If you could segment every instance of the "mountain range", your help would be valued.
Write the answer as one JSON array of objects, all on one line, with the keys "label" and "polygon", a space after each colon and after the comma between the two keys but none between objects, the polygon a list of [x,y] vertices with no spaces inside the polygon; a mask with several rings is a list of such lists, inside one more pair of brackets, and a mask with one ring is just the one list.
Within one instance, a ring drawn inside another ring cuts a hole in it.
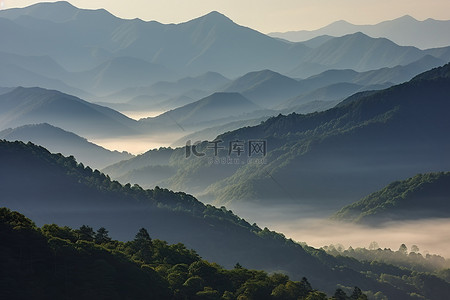
[{"label": "mountain range", "polygon": [[[0,281],[27,295],[25,281],[48,286],[49,277],[66,289],[75,269],[82,265],[90,270],[83,279],[107,284],[103,292],[114,290],[121,293],[125,283],[110,284],[120,276],[135,273],[135,286],[140,287],[143,279],[162,287],[159,291],[181,299],[192,281],[197,287],[195,299],[232,299],[245,294],[250,299],[297,299],[299,285],[321,299],[302,276],[318,288],[345,300],[342,292],[361,289],[373,299],[444,299],[450,292],[450,275],[440,257],[410,253],[386,249],[370,253],[351,248],[335,247],[314,248],[254,223],[270,224],[270,218],[290,223],[331,216],[331,226],[390,225],[391,221],[418,221],[449,217],[448,204],[450,157],[450,56],[449,21],[417,20],[407,17],[368,26],[357,26],[341,21],[314,32],[301,32],[269,36],[237,24],[217,11],[177,25],[121,19],[104,10],[79,9],[67,2],[41,3],[23,8],[0,10],[0,195],[0,224],[0,228],[15,245],[0,245],[1,256],[8,267]],[[83,225],[106,228],[116,240],[104,245],[81,238]],[[90,141],[103,145],[145,146],[141,155],[108,150]],[[155,246],[136,252],[134,235],[141,227],[149,229],[144,239]],[[45,264],[34,251],[47,253],[45,263],[53,262],[39,282],[32,275]],[[232,295],[226,293],[222,283],[233,281]],[[24,213],[43,228],[11,209]],[[296,283],[277,273],[288,274]],[[264,289],[257,297],[249,294]]]},{"label": "mountain range", "polygon": [[139,133],[137,122],[125,116],[118,112],[106,107],[100,106],[54,90],[48,90],[40,88],[27,88],[19,87],[7,93],[0,95],[0,129],[6,129],[31,124],[47,123],[75,133],[84,137],[100,137],[129,135]]},{"label": "mountain range", "polygon": [[358,25],[352,24],[343,20],[337,21],[322,28],[310,31],[303,30],[299,31],[282,32],[270,33],[269,36],[285,39],[294,42],[299,42],[308,40],[322,36],[341,36],[358,32],[362,32],[374,38],[381,37],[387,38],[400,45],[409,46],[414,46],[422,49],[433,48],[448,46],[450,43],[450,39],[447,33],[450,31],[450,20],[441,20],[427,19],[423,21],[419,21],[408,15],[373,25]]},{"label": "mountain range", "polygon": [[[122,185],[115,181],[111,181],[106,175],[79,164],[71,157],[67,158],[59,154],[50,154],[45,148],[19,142],[0,141],[0,173],[3,179],[0,185],[2,196],[2,205],[25,212],[36,221],[39,226],[55,223],[60,225],[61,230],[52,230],[53,234],[69,229],[65,225],[76,229],[86,225],[96,228],[103,226],[108,229],[112,237],[130,241],[139,228],[147,228],[152,239],[163,239],[170,243],[184,243],[188,248],[195,249],[203,258],[217,262],[231,269],[237,262],[250,268],[264,269],[268,272],[281,272],[292,275],[293,281],[307,275],[312,285],[331,293],[335,290],[337,285],[350,288],[358,284],[364,291],[379,292],[388,297],[398,299],[413,299],[409,294],[413,291],[425,296],[437,293],[445,293],[449,288],[448,283],[434,275],[423,278],[424,274],[390,265],[379,263],[375,267],[371,264],[343,258],[336,258],[320,250],[296,243],[275,232],[252,225],[223,207],[219,208],[203,204],[190,195],[183,193],[177,193],[157,187],[151,190],[145,190],[136,185]],[[415,278],[419,285],[428,287],[420,290],[407,284],[393,286],[389,283],[378,279],[384,274],[398,274],[406,276],[400,282],[406,282],[408,278]],[[9,218],[15,220],[17,225],[22,218],[17,213]],[[54,241],[67,245],[67,235]],[[54,224],[47,227],[56,229]],[[1,210],[3,217],[5,209]]]},{"label": "mountain range", "polygon": [[[222,147],[233,141],[266,140],[268,151],[264,164],[211,164],[211,144],[205,142],[197,146],[199,151],[208,153],[209,159],[194,157],[186,159],[186,148],[174,149],[168,165],[176,169],[178,173],[162,182],[163,186],[187,191],[195,194],[205,201],[213,201],[217,204],[236,205],[247,202],[272,203],[275,198],[278,204],[284,202],[330,208],[349,204],[395,180],[425,172],[441,171],[449,167],[449,143],[446,132],[450,125],[448,121],[449,68],[449,64],[417,76],[410,81],[384,90],[366,93],[348,100],[327,111],[305,115],[292,114],[273,117],[257,126],[243,128],[220,135],[215,139],[222,141]],[[112,165],[107,171],[113,178],[120,175]],[[228,157],[226,149],[218,154],[221,159]],[[240,159],[247,161],[249,153]]]},{"label": "mountain range", "polygon": [[238,118],[261,109],[260,107],[238,93],[214,93],[214,94],[189,104],[166,112],[156,117],[152,118],[141,119],[140,122],[146,124],[151,127],[161,127],[165,128],[176,127],[184,131],[187,126],[193,127],[199,124],[206,123],[208,127],[212,124],[211,122],[219,120],[226,120],[225,123],[229,122],[230,118]]},{"label": "mountain range", "polygon": [[450,48],[446,47],[423,50],[413,47],[400,46],[384,38],[373,38],[358,32],[339,37],[316,39],[302,43],[293,43],[270,37],[248,28],[240,26],[218,12],[212,12],[199,18],[180,24],[164,24],[139,20],[124,20],[116,17],[104,10],[91,10],[79,9],[66,2],[36,4],[29,7],[0,11],[0,30],[3,40],[0,51],[6,55],[20,59],[8,59],[8,69],[0,72],[0,78],[6,78],[9,86],[39,86],[44,88],[55,89],[94,101],[111,102],[104,98],[130,88],[147,87],[158,81],[175,81],[185,77],[193,77],[210,72],[216,72],[233,79],[251,72],[269,70],[293,77],[305,78],[330,69],[351,69],[360,72],[412,63],[428,55],[446,62],[450,60]]},{"label": "mountain range", "polygon": [[66,156],[73,155],[78,161],[97,169],[101,169],[107,166],[134,157],[130,153],[124,152],[111,151],[92,143],[81,137],[75,134],[50,125],[46,123],[40,124],[26,125],[19,127],[6,129],[0,132],[0,139],[11,141],[16,141],[31,142],[35,144],[43,146],[53,153],[61,153]]}]

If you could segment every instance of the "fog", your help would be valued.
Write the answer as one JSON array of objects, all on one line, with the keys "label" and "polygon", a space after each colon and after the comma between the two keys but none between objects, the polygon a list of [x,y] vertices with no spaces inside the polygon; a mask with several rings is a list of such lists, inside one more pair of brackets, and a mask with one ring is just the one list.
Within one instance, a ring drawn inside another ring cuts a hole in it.
[{"label": "fog", "polygon": [[403,242],[410,249],[412,245],[418,245],[421,254],[437,254],[450,259],[450,218],[444,219],[430,219],[414,221],[391,222],[378,227],[370,227],[362,225],[332,221],[327,218],[333,212],[314,209],[306,206],[302,207],[280,205],[281,209],[273,207],[257,208],[256,206],[236,207],[232,211],[252,223],[256,222],[261,228],[267,227],[271,230],[276,231],[298,242],[304,242],[316,248],[332,244],[342,244],[346,250],[349,246],[368,248],[372,241],[376,241],[381,248],[390,248],[396,251]]},{"label": "fog", "polygon": [[145,110],[139,110],[127,111],[123,111],[121,110],[120,112],[130,118],[135,119],[133,120],[138,120],[142,118],[155,117],[165,112],[166,111],[156,110],[158,111],[152,110],[147,111]]},{"label": "fog", "polygon": [[279,222],[270,226],[274,230],[282,232],[287,236],[297,241],[303,241],[312,246],[317,247],[333,244],[341,244],[347,249],[350,245],[354,248],[359,247],[368,247],[372,241],[376,241],[381,248],[390,248],[396,251],[402,243],[406,244],[409,248],[413,245],[417,245],[420,249],[421,253],[439,254],[447,258],[450,257],[450,237],[449,233],[450,223],[450,219],[435,219],[404,222],[393,222],[378,228],[369,227],[352,224],[344,224],[322,219],[303,219],[303,220],[284,222]]},{"label": "fog", "polygon": [[110,150],[126,151],[135,155],[141,154],[149,150],[162,147],[168,147],[175,141],[187,134],[184,132],[175,132],[173,133],[169,133],[150,135],[140,135],[124,137],[116,138],[106,138],[90,139],[89,141]]}]

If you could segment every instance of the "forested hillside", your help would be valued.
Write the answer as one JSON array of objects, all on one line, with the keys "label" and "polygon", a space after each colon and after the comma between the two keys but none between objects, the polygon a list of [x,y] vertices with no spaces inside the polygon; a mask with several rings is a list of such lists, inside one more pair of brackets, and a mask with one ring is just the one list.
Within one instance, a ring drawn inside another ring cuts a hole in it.
[{"label": "forested hillside", "polygon": [[406,180],[393,182],[381,190],[371,194],[357,202],[343,208],[333,216],[334,219],[374,225],[389,221],[418,219],[425,218],[446,218],[450,217],[450,172],[419,174]]},{"label": "forested hillside", "polygon": [[[305,277],[300,282],[293,282],[285,275],[276,273],[269,276],[266,272],[246,269],[238,264],[231,270],[227,270],[216,264],[203,260],[192,250],[179,243],[171,245],[162,240],[152,239],[145,228],[140,229],[133,240],[124,243],[110,238],[107,231],[103,226],[94,232],[93,228],[84,225],[77,229],[50,224],[39,228],[32,221],[21,214],[5,208],[0,208],[0,231],[2,238],[0,249],[2,297],[8,299],[175,299],[326,299],[326,294],[313,289]],[[351,299],[367,299],[360,289],[355,287]]]},{"label": "forested hillside", "polygon": [[[0,183],[1,205],[23,212],[34,219],[40,226],[53,223],[80,229],[84,224],[94,228],[106,227],[112,237],[124,240],[133,240],[134,233],[145,227],[152,238],[165,240],[169,243],[183,243],[188,248],[195,249],[200,256],[210,261],[214,261],[227,268],[232,268],[238,263],[248,268],[264,270],[268,272],[281,272],[296,280],[307,277],[311,285],[330,294],[340,287],[349,292],[355,285],[371,294],[378,294],[379,300],[384,295],[396,299],[411,299],[412,292],[428,297],[430,289],[444,292],[450,285],[434,275],[422,278],[412,271],[385,264],[375,266],[370,263],[332,257],[324,252],[295,242],[278,233],[252,225],[223,207],[219,208],[203,204],[190,195],[181,192],[177,193],[157,187],[151,190],[145,190],[136,185],[122,185],[116,181],[111,181],[108,176],[77,163],[74,158],[50,153],[44,148],[28,143],[0,141],[0,175],[2,179]],[[417,277],[417,284],[428,287],[422,291],[412,286],[400,284],[393,285],[388,281],[382,280],[382,274],[404,275],[405,282]]]}]

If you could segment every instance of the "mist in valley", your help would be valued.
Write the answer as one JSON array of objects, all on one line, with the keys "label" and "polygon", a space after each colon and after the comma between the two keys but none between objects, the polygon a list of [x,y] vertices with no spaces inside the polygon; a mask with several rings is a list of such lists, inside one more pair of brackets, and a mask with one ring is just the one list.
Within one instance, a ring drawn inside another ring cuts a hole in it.
[{"label": "mist in valley", "polygon": [[162,147],[169,147],[176,140],[181,138],[187,134],[186,132],[171,132],[163,134],[145,135],[139,135],[129,136],[114,138],[108,138],[90,139],[90,141],[94,143],[110,150],[125,151],[135,155],[141,154],[147,151],[152,149],[156,149]]},{"label": "mist in valley", "polygon": [[410,249],[412,245],[418,245],[421,254],[435,254],[450,258],[450,237],[449,233],[450,223],[450,218],[440,218],[390,222],[381,224],[377,227],[373,227],[351,223],[333,221],[328,218],[336,210],[319,209],[308,206],[282,206],[278,208],[274,206],[266,207],[248,205],[236,207],[233,211],[251,223],[255,222],[262,228],[266,227],[273,231],[281,233],[297,242],[303,242],[310,246],[317,248],[332,245],[342,245],[344,249],[351,247],[369,248],[370,244],[375,241],[381,249],[388,248],[396,252],[403,243]]},{"label": "mist in valley", "polygon": [[137,121],[142,118],[155,117],[165,112],[166,111],[160,110],[119,110],[120,112],[128,117]]}]

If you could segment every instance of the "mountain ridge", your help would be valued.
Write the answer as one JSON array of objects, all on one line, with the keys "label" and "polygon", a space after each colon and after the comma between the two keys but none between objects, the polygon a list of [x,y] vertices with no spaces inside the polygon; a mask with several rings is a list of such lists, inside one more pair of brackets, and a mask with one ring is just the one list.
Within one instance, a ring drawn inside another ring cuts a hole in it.
[{"label": "mountain ridge", "polygon": [[10,128],[0,131],[0,139],[11,141],[19,140],[25,142],[31,142],[42,146],[54,153],[61,153],[66,156],[73,155],[78,161],[97,169],[101,169],[111,164],[132,158],[134,156],[125,152],[111,151],[88,141],[88,140],[77,135],[46,123],[25,125],[15,128]]},{"label": "mountain ridge", "polygon": [[[136,232],[138,228],[148,228],[148,234],[154,239],[163,239],[171,243],[183,242],[188,248],[194,248],[201,256],[231,268],[238,261],[247,267],[261,269],[271,272],[282,272],[293,275],[292,280],[307,275],[312,284],[331,293],[335,290],[337,284],[350,287],[356,284],[365,290],[381,291],[385,295],[399,299],[413,299],[409,296],[410,288],[396,287],[377,280],[382,271],[395,274],[400,269],[392,266],[377,264],[376,268],[367,264],[333,257],[320,250],[298,244],[267,228],[261,229],[255,224],[251,225],[225,208],[216,208],[210,205],[205,205],[186,193],[177,193],[157,187],[151,190],[144,190],[138,186],[122,185],[109,179],[106,175],[79,164],[71,157],[51,154],[44,148],[28,143],[0,141],[0,161],[2,165],[0,174],[8,174],[0,185],[3,197],[2,204],[13,210],[27,211],[28,216],[43,224],[56,223],[60,226],[80,227],[85,225],[108,228],[112,236],[127,240],[132,239],[131,232]],[[438,278],[431,274],[433,281],[419,281],[430,288],[448,289],[448,283],[443,286],[441,282],[433,283]],[[414,276],[411,270],[404,270],[402,274]],[[367,277],[366,270],[374,271]],[[18,188],[25,185],[28,189]],[[338,271],[335,266],[342,266]]]},{"label": "mountain ridge", "polygon": [[337,220],[377,226],[387,222],[419,219],[446,218],[450,216],[449,212],[448,201],[450,194],[450,172],[434,173],[420,174],[402,181],[396,181],[388,185],[384,188],[365,197],[359,201],[343,208],[334,214],[332,218]]},{"label": "mountain ridge", "polygon": [[87,102],[74,96],[68,95],[58,91],[39,88],[27,88],[19,87],[6,94],[0,95],[0,103],[2,120],[0,122],[0,128],[4,129],[10,127],[15,127],[23,125],[39,123],[50,123],[55,126],[60,127],[87,137],[94,137],[139,134],[137,122],[111,109]]},{"label": "mountain ridge", "polygon": [[269,36],[281,38],[295,42],[305,41],[323,35],[338,36],[361,31],[372,37],[385,37],[401,45],[410,46],[414,46],[423,49],[442,47],[450,45],[450,39],[445,35],[446,29],[450,28],[450,20],[435,20],[430,18],[420,21],[408,15],[406,15],[395,19],[383,21],[373,25],[356,25],[343,20],[337,21],[316,30],[306,30],[296,31],[269,33]]}]

